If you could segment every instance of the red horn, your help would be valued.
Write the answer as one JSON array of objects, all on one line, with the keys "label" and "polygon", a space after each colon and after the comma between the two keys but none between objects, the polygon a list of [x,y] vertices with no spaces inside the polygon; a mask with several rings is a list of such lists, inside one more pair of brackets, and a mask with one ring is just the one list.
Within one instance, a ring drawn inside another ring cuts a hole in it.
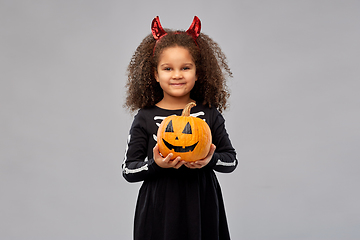
[{"label": "red horn", "polygon": [[190,35],[194,38],[195,41],[197,39],[200,34],[201,27],[201,23],[200,19],[196,16],[195,16],[193,21],[191,25],[187,31],[185,32]]},{"label": "red horn", "polygon": [[162,27],[160,23],[159,17],[157,16],[153,19],[151,29],[152,30],[152,34],[155,40],[157,40],[166,35],[167,34],[165,30]]}]

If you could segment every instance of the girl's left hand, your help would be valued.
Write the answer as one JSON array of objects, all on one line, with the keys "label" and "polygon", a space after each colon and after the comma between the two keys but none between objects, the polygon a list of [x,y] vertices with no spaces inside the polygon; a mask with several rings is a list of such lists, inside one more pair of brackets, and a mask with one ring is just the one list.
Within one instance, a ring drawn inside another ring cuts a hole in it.
[{"label": "girl's left hand", "polygon": [[188,162],[184,163],[185,166],[191,169],[198,169],[203,167],[207,165],[210,161],[211,160],[216,148],[216,147],[213,143],[211,146],[208,154],[204,159],[193,162]]}]

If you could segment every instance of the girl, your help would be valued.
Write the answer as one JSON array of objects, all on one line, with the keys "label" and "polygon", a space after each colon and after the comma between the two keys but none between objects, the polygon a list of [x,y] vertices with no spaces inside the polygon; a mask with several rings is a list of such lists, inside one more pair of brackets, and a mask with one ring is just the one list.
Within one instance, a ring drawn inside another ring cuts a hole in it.
[{"label": "girl", "polygon": [[[226,104],[229,94],[226,88],[226,75],[231,76],[230,70],[226,62],[226,58],[217,44],[208,36],[200,32],[201,25],[199,20],[196,16],[188,31],[174,31],[162,28],[158,16],[152,21],[152,34],[148,35],[138,47],[133,56],[128,67],[127,96],[125,106],[132,111],[139,109],[131,126],[125,158],[122,166],[124,178],[130,182],[144,181],[140,189],[135,212],[134,229],[134,240],[216,240],[230,239],[221,190],[214,171],[229,173],[233,171],[237,165],[236,154],[225,129],[224,119],[220,113],[226,108]],[[204,119],[211,129],[213,143],[208,154],[204,159],[191,163],[185,162],[178,158],[171,160],[172,154],[163,157],[159,152],[156,136],[158,127],[163,119],[170,115],[181,115],[182,109],[190,102],[196,102],[196,106],[191,109],[192,115]]]}]

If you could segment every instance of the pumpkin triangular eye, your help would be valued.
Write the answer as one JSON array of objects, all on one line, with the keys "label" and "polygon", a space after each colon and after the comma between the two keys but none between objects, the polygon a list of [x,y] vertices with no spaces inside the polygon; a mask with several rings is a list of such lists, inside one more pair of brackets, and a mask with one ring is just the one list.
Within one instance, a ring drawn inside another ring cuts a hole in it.
[{"label": "pumpkin triangular eye", "polygon": [[192,134],[192,129],[190,123],[188,122],[185,127],[182,133],[185,134]]},{"label": "pumpkin triangular eye", "polygon": [[167,126],[165,130],[165,132],[174,132],[172,122],[172,121],[171,119]]}]

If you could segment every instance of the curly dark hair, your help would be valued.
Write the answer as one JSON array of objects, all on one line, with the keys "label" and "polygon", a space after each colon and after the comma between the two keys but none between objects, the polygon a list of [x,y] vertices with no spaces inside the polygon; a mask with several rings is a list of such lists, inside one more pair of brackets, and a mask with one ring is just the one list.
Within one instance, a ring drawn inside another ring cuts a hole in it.
[{"label": "curly dark hair", "polygon": [[221,112],[227,108],[227,100],[230,94],[226,84],[227,77],[233,77],[227,62],[226,57],[217,43],[212,40],[208,35],[201,32],[195,43],[193,38],[184,31],[174,31],[169,29],[165,29],[167,33],[157,43],[152,34],[146,36],[136,50],[132,57],[127,69],[128,80],[126,84],[127,92],[126,100],[124,107],[128,108],[131,112],[141,108],[145,108],[153,106],[163,98],[163,91],[155,78],[155,74],[161,53],[167,48],[178,46],[186,48],[192,56],[196,69],[197,80],[191,92],[190,96],[193,100],[201,102],[210,107],[215,107]]}]

